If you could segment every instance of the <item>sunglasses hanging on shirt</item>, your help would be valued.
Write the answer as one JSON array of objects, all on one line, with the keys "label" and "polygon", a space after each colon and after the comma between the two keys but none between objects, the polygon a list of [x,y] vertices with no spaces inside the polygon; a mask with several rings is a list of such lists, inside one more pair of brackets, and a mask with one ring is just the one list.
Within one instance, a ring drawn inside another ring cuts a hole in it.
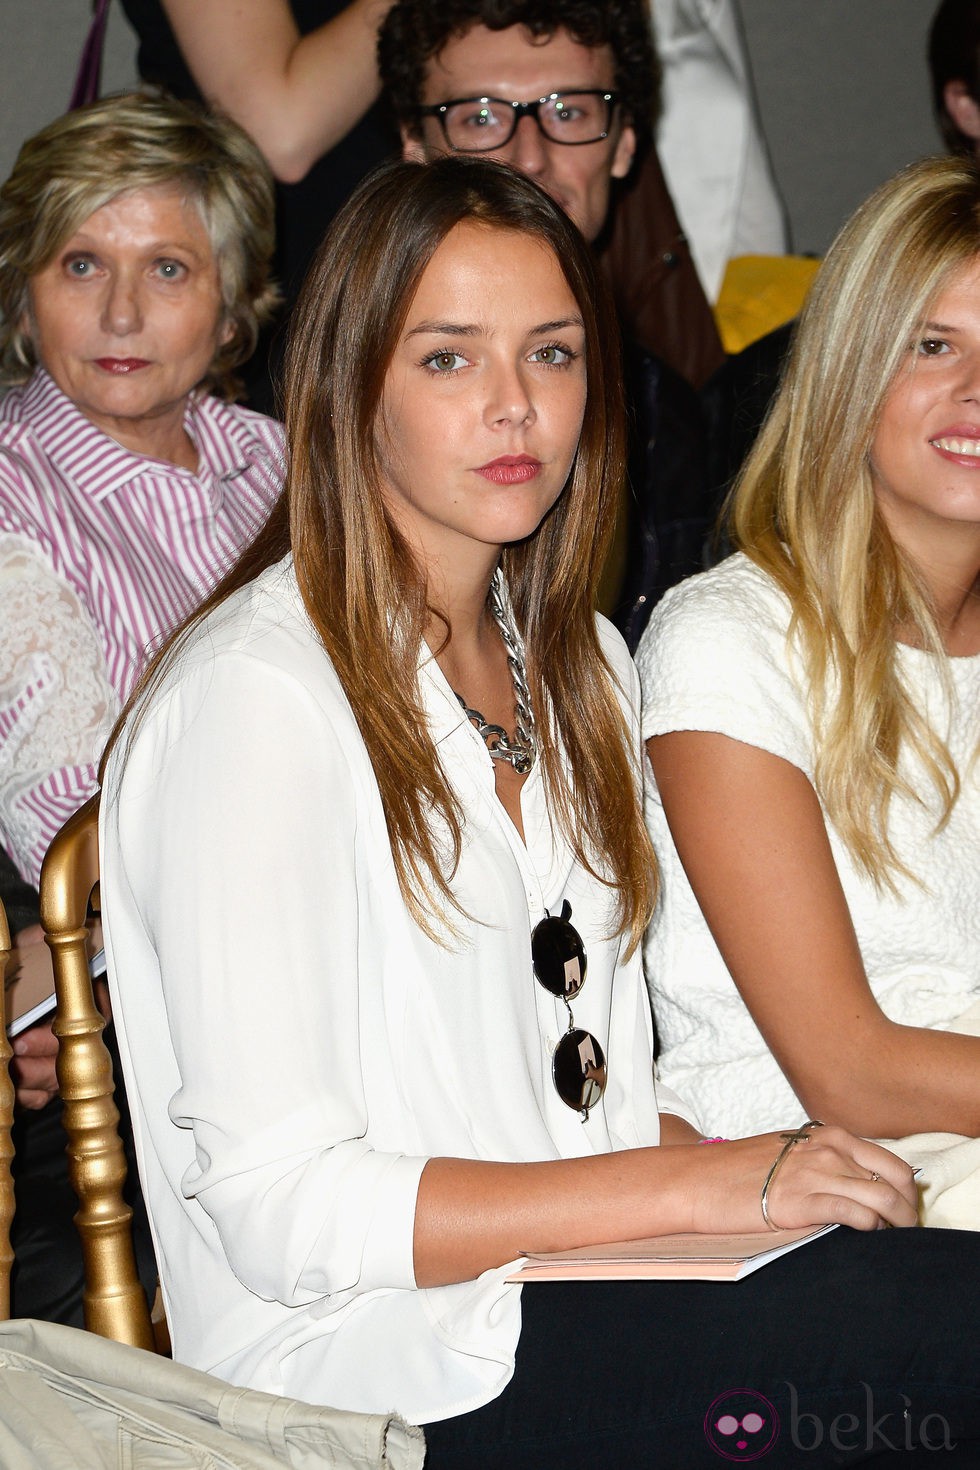
[{"label": "sunglasses hanging on shirt", "polygon": [[570,921],[571,906],[566,899],[558,916],[548,914],[535,927],[531,936],[532,962],[536,979],[548,993],[564,1002],[569,1018],[568,1028],[555,1049],[552,1060],[553,1081],[561,1100],[571,1109],[581,1112],[583,1122],[588,1119],[590,1109],[598,1103],[606,1086],[607,1071],[605,1058],[600,1043],[591,1033],[575,1026],[570,1003],[581,991],[587,976],[587,959],[582,939]]}]

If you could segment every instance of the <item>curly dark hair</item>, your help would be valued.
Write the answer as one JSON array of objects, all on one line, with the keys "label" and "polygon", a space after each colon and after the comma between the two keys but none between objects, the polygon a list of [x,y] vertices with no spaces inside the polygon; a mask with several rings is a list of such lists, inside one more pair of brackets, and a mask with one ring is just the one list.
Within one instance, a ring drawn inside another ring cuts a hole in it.
[{"label": "curly dark hair", "polygon": [[659,106],[660,71],[644,0],[537,0],[445,0],[437,5],[433,0],[396,0],[379,31],[378,58],[381,77],[399,123],[412,132],[417,132],[426,66],[452,38],[466,34],[476,23],[497,31],[521,24],[536,38],[548,38],[560,29],[569,33],[577,43],[590,48],[609,45],[614,56],[615,86],[620,95],[624,115],[642,140],[649,135]]}]

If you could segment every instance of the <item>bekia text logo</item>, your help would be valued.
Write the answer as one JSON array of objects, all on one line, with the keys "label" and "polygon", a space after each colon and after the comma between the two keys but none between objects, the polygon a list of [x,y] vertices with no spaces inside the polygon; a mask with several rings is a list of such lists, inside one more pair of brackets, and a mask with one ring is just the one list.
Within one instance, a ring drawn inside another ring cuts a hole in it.
[{"label": "bekia text logo", "polygon": [[763,1394],[747,1389],[737,1389],[723,1392],[710,1405],[704,1420],[704,1432],[709,1445],[718,1455],[732,1462],[745,1463],[761,1458],[773,1448],[779,1436],[779,1418],[773,1405]]}]

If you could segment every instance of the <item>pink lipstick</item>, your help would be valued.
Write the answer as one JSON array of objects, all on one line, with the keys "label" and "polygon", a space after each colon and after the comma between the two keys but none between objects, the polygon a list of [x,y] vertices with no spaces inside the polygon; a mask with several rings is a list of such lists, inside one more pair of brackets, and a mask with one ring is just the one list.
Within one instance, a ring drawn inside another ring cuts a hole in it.
[{"label": "pink lipstick", "polygon": [[95,360],[95,364],[102,370],[108,373],[122,375],[137,371],[149,365],[149,361],[135,358],[102,358]]},{"label": "pink lipstick", "polygon": [[476,472],[493,483],[503,485],[524,483],[534,478],[541,468],[541,462],[532,456],[526,455],[502,456],[477,468]]}]

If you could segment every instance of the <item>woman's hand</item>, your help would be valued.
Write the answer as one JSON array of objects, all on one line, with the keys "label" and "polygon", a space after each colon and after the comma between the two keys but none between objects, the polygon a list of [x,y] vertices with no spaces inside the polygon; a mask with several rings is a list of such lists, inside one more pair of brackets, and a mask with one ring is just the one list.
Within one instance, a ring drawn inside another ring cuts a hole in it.
[{"label": "woman's hand", "polygon": [[[56,1072],[56,1060],[59,1044],[52,1031],[52,1019],[38,1022],[20,1033],[12,1042],[11,1074],[15,1084],[15,1099],[18,1106],[31,1111],[41,1110],[58,1092],[59,1088]],[[42,964],[49,970],[52,992],[54,987],[54,977],[49,950],[44,941],[44,932],[40,924],[34,924],[19,931],[15,938],[15,951],[21,958],[29,950],[37,962]],[[94,995],[97,1007],[106,1021],[111,1020],[111,1007],[106,982],[101,978],[94,981]],[[102,947],[102,930],[100,920],[90,922],[89,954]]]},{"label": "woman's hand", "polygon": [[[787,1148],[768,1189],[768,1211],[773,1225],[784,1229],[823,1224],[841,1224],[863,1230],[916,1224],[917,1196],[912,1170],[904,1161],[882,1147],[833,1126],[812,1127]],[[762,1190],[769,1171],[795,1130],[789,1129],[701,1149],[707,1157],[696,1185],[692,1229],[707,1232],[750,1231],[766,1228],[761,1209]]]},{"label": "woman's hand", "polygon": [[[40,1110],[59,1091],[55,1068],[58,1043],[53,1035],[51,1019],[35,1024],[19,1034],[11,1043],[13,1052],[10,1068],[15,1087],[16,1104],[28,1110]],[[30,955],[33,962],[41,964],[50,970],[50,955],[44,943],[44,932],[40,924],[34,924],[20,930],[14,938],[15,959],[23,963],[26,955]],[[54,986],[53,970],[51,971],[51,990]]]},{"label": "woman's hand", "polygon": [[36,1024],[19,1034],[12,1043],[11,1073],[14,1079],[16,1101],[19,1106],[32,1111],[42,1109],[59,1091],[55,1064],[59,1044],[53,1034],[51,1021],[47,1020]]}]

